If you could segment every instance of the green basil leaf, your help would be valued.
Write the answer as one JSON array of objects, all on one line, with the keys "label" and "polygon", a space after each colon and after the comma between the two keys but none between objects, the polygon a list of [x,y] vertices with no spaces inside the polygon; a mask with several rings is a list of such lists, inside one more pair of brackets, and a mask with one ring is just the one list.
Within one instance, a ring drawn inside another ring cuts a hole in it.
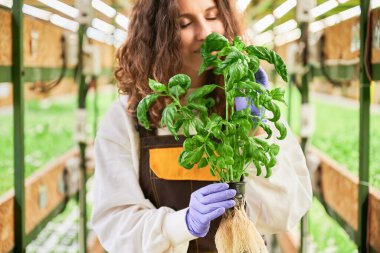
[{"label": "green basil leaf", "polygon": [[186,138],[186,139],[183,144],[183,146],[184,150],[189,152],[192,151],[198,147],[195,143],[193,139],[191,138]]},{"label": "green basil leaf", "polygon": [[271,101],[268,101],[263,103],[264,107],[273,113],[273,117],[269,119],[270,121],[275,122],[279,120],[281,115],[280,108],[279,109],[278,105]]},{"label": "green basil leaf", "polygon": [[207,52],[218,51],[222,50],[224,47],[228,47],[229,46],[229,42],[228,41],[223,35],[216,33],[212,33],[206,37],[204,42],[201,47],[201,51],[203,50]]},{"label": "green basil leaf", "polygon": [[213,128],[212,131],[213,136],[218,139],[221,139],[223,134],[222,135],[222,131],[218,128]]},{"label": "green basil leaf", "polygon": [[208,164],[208,162],[206,158],[204,157],[203,157],[198,164],[198,168],[200,168],[198,169],[206,167]]},{"label": "green basil leaf", "polygon": [[152,90],[156,92],[161,92],[159,93],[167,91],[167,87],[163,84],[156,81],[152,79],[149,79],[149,86]]},{"label": "green basil leaf", "polygon": [[251,46],[246,47],[246,50],[249,55],[253,55],[259,57],[257,58],[265,60],[268,62],[272,64],[274,64],[276,72],[278,73],[285,82],[288,82],[288,75],[285,63],[284,62],[280,56],[273,51],[265,47],[259,46],[255,46],[251,45]]},{"label": "green basil leaf", "polygon": [[205,147],[205,151],[207,155],[208,156],[213,157],[215,154],[215,149],[211,149],[210,147],[206,145]]},{"label": "green basil leaf", "polygon": [[240,125],[239,126],[238,130],[243,132],[240,133],[241,136],[246,136],[248,133],[252,128],[252,126],[251,121],[245,118],[241,118],[241,119],[236,120],[236,124]]},{"label": "green basil leaf", "polygon": [[284,101],[284,96],[285,92],[284,89],[279,88],[275,88],[271,90],[270,91],[270,96],[275,100],[282,102],[286,104],[285,99]]},{"label": "green basil leaf", "polygon": [[221,61],[217,56],[212,54],[208,52],[203,52],[201,49],[201,53],[203,61],[198,73],[198,75],[200,75],[210,66],[214,66],[214,71],[213,71],[216,75],[215,70],[220,68],[218,67],[221,62]]},{"label": "green basil leaf", "polygon": [[207,98],[203,98],[197,99],[197,103],[198,102],[204,105],[209,108],[213,108],[211,107],[215,106],[215,99],[211,98],[211,97]]},{"label": "green basil leaf", "polygon": [[224,157],[219,157],[216,163],[218,168],[225,168],[226,166],[225,160]]},{"label": "green basil leaf", "polygon": [[199,112],[203,113],[207,113],[208,111],[207,107],[201,104],[191,103],[189,103],[188,106],[190,109],[199,111]]},{"label": "green basil leaf", "polygon": [[233,148],[229,145],[228,144],[224,144],[223,146],[222,144],[222,151],[224,155],[230,155],[230,156],[234,154],[233,152]]},{"label": "green basil leaf", "polygon": [[264,123],[260,125],[264,130],[267,134],[268,136],[265,138],[267,139],[271,138],[272,134],[272,131],[269,125]]},{"label": "green basil leaf", "polygon": [[144,128],[149,129],[150,129],[150,125],[147,114],[150,107],[157,99],[160,96],[157,94],[151,94],[149,95],[148,95],[139,102],[137,109],[137,116],[138,120]]},{"label": "green basil leaf", "polygon": [[253,164],[255,165],[257,171],[256,175],[259,176],[261,175],[262,171],[261,167],[258,161],[256,159],[254,162],[253,160]]},{"label": "green basil leaf", "polygon": [[274,144],[271,144],[270,148],[271,152],[273,155],[274,156],[278,155],[278,154],[280,150],[280,149],[279,145],[272,143]]},{"label": "green basil leaf", "polygon": [[176,113],[177,109],[175,105],[176,104],[171,103],[166,107],[165,108],[162,113],[161,124],[161,126],[166,126],[171,133],[175,136],[176,136],[176,131],[174,125],[174,120]]},{"label": "green basil leaf", "polygon": [[[271,176],[272,172],[272,167],[266,167],[266,173],[265,178],[269,178]],[[274,157],[273,160],[271,158],[270,164],[274,164],[275,166],[276,161]]]},{"label": "green basil leaf", "polygon": [[240,36],[236,36],[233,41],[233,46],[234,46],[240,50],[240,51],[245,50],[245,46],[246,47]]},{"label": "green basil leaf", "polygon": [[200,144],[203,144],[205,141],[205,137],[204,137],[201,135],[198,134],[194,136],[195,140]]},{"label": "green basil leaf", "polygon": [[248,55],[249,60],[248,64],[250,72],[250,76],[253,77],[254,77],[254,73],[256,73],[259,68],[260,64],[260,62],[259,58],[253,55]]},{"label": "green basil leaf", "polygon": [[264,151],[269,151],[269,145],[266,141],[262,140],[259,138],[254,138],[255,143],[259,145],[263,148]]},{"label": "green basil leaf", "polygon": [[185,94],[186,94],[187,91],[183,88],[178,85],[177,86],[173,86],[169,88],[169,92],[172,96],[173,95],[178,98],[179,97]]},{"label": "green basil leaf", "polygon": [[199,147],[197,150],[193,151],[192,155],[191,156],[191,162],[192,164],[196,164],[200,161],[202,157],[204,152],[204,148],[203,147]]},{"label": "green basil leaf", "polygon": [[256,82],[254,82],[250,81],[252,82],[247,82],[249,86],[250,84],[250,90],[253,90],[254,92],[265,93],[266,91],[267,90],[263,87],[264,86]]},{"label": "green basil leaf", "polygon": [[179,86],[186,90],[190,87],[191,83],[191,81],[190,77],[184,74],[178,74],[170,78],[168,83],[168,87],[171,88],[175,86]]},{"label": "green basil leaf", "polygon": [[228,165],[233,165],[234,164],[234,160],[232,156],[226,156],[225,159],[225,164]]},{"label": "green basil leaf", "polygon": [[183,129],[185,137],[188,137],[186,138],[190,137],[190,132],[189,134],[190,130],[189,132],[190,124],[190,120],[185,120],[183,124]]},{"label": "green basil leaf", "polygon": [[219,85],[211,84],[209,85],[205,85],[200,88],[199,88],[195,90],[187,97],[187,101],[191,102],[199,98],[201,98],[215,90],[215,88]]},{"label": "green basil leaf", "polygon": [[276,121],[278,122],[275,122],[275,127],[279,130],[280,134],[280,135],[281,136],[276,138],[280,140],[286,139],[285,138],[287,134],[287,130],[284,124],[280,122]]},{"label": "green basil leaf", "polygon": [[184,150],[183,150],[180,155],[178,159],[178,163],[183,167],[186,169],[190,169],[195,165],[191,163],[191,158],[190,160],[191,154],[191,153]]},{"label": "green basil leaf", "polygon": [[229,69],[229,79],[232,81],[230,82],[235,82],[239,80],[245,75],[248,68],[245,68],[243,63],[244,62],[239,59],[238,61],[231,64],[228,69]]},{"label": "green basil leaf", "polygon": [[217,55],[220,56],[226,56],[232,52],[234,50],[230,47],[225,47],[220,51],[219,51]]},{"label": "green basil leaf", "polygon": [[180,119],[176,121],[174,127],[175,131],[178,132],[182,126],[184,122],[184,119]]},{"label": "green basil leaf", "polygon": [[275,156],[271,155],[270,159],[267,164],[266,163],[267,168],[271,168],[275,166],[276,162],[276,160]]},{"label": "green basil leaf", "polygon": [[211,150],[215,150],[215,146],[211,140],[207,139],[206,142],[207,148],[208,146]]}]

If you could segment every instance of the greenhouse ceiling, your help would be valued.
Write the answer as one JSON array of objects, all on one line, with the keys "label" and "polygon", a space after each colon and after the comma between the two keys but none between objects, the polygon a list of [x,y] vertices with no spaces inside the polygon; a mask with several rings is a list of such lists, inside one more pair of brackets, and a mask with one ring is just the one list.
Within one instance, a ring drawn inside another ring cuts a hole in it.
[{"label": "greenhouse ceiling", "polygon": [[[297,6],[296,8],[297,0],[235,0],[239,11],[244,13],[246,33],[256,44],[265,44],[263,37],[269,41],[281,34],[285,37],[286,41],[279,39],[284,43],[288,42],[292,37],[290,33],[294,33],[293,40],[300,36],[296,14]],[[126,36],[128,20],[128,16],[133,0],[82,0],[81,2],[85,10],[89,10],[87,7],[91,4],[92,16],[91,27],[88,28],[87,36],[93,39],[109,44],[120,45],[114,41],[122,42]],[[77,19],[79,14],[77,7],[78,0],[24,0],[24,13],[50,22],[56,25],[75,32],[78,30],[79,24]],[[314,8],[310,11],[312,18],[310,28],[310,32],[315,32],[349,18],[360,15],[360,0],[299,0],[300,5],[306,5],[311,3]],[[9,7],[12,6],[12,0],[0,0],[0,5]],[[373,9],[380,6],[380,0],[370,0]]]}]

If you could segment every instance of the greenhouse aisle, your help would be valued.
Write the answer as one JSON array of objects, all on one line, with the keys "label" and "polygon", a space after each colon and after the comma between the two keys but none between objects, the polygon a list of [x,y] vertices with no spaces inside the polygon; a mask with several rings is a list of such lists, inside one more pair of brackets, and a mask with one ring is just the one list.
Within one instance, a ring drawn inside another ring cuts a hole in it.
[{"label": "greenhouse aisle", "polygon": [[[380,253],[380,0],[0,0],[0,253],[104,253],[111,252],[143,253],[177,251],[199,252],[220,252],[223,244],[227,253],[256,252],[268,253]],[[248,188],[241,193],[237,191],[233,200],[232,191],[216,189],[215,181],[239,185],[242,180]],[[226,229],[231,218],[241,211],[247,219]],[[219,204],[211,195],[229,191],[232,195]],[[203,202],[198,188],[208,187]],[[250,233],[250,222],[256,227],[257,233]],[[227,212],[221,222],[215,217]],[[230,206],[239,206],[230,212]]]},{"label": "greenhouse aisle", "polygon": [[[27,253],[75,253],[79,252],[79,214],[80,212],[78,202],[72,198],[68,203],[64,212],[55,217],[52,221],[48,223],[44,229],[40,233],[36,239],[29,244],[26,250]],[[91,208],[92,198],[92,178],[89,178],[87,184],[87,192],[88,208]],[[88,221],[87,226],[89,232],[91,231],[91,227]]]}]

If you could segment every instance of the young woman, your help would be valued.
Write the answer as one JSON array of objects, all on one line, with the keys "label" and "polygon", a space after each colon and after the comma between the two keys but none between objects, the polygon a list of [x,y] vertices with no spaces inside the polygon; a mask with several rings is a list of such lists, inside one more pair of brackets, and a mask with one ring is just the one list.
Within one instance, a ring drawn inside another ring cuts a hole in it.
[{"label": "young woman", "polygon": [[[177,160],[183,140],[175,141],[166,128],[159,125],[161,113],[168,101],[162,100],[158,101],[149,112],[149,118],[155,131],[150,132],[141,128],[136,121],[136,108],[139,101],[150,92],[147,81],[149,77],[166,84],[170,77],[178,73],[185,73],[192,78],[192,88],[221,81],[209,71],[199,77],[197,73],[202,61],[199,50],[206,36],[213,32],[218,32],[230,39],[241,33],[231,0],[137,0],[131,14],[127,40],[118,53],[119,66],[116,73],[121,93],[120,99],[114,103],[106,115],[98,131],[95,146],[96,154],[94,203],[92,217],[92,225],[105,249],[109,252],[129,252],[133,253],[146,252],[215,252],[214,236],[222,214],[235,203],[232,199],[236,192],[223,183],[214,183],[215,179],[211,177],[207,170],[186,170],[178,165]],[[289,129],[285,140],[278,142],[275,138],[269,139],[281,146],[277,164],[273,169],[273,174],[269,179],[253,176],[246,178],[247,183],[246,190],[247,211],[261,234],[272,234],[292,228],[306,212],[311,203],[311,185],[303,153]],[[223,94],[216,93],[212,94],[216,101],[215,111],[222,116],[225,108]],[[256,75],[257,80],[267,87],[267,77],[261,69]],[[237,101],[237,109],[244,107],[244,101]]]}]

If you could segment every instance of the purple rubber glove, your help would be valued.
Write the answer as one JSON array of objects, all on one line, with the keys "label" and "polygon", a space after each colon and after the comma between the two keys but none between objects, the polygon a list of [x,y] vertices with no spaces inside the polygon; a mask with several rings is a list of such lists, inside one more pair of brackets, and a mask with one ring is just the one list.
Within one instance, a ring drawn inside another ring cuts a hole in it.
[{"label": "purple rubber glove", "polygon": [[232,199],[236,194],[236,190],[232,189],[229,189],[229,185],[225,183],[214,183],[201,188],[191,194],[189,208],[186,214],[186,223],[189,230],[192,235],[199,237],[204,237],[208,233],[210,226],[210,222],[223,214],[225,210],[234,206],[236,202]]},{"label": "purple rubber glove", "polygon": [[[269,89],[269,86],[267,74],[265,72],[260,66],[258,70],[255,74],[255,78],[257,83],[261,84],[265,89]],[[238,111],[244,109],[248,107],[248,101],[246,97],[236,97],[234,103],[235,101],[235,110]],[[262,109],[260,113],[259,109],[252,103],[251,108],[251,114],[254,116],[260,117],[261,115],[264,111],[264,109]]]}]

